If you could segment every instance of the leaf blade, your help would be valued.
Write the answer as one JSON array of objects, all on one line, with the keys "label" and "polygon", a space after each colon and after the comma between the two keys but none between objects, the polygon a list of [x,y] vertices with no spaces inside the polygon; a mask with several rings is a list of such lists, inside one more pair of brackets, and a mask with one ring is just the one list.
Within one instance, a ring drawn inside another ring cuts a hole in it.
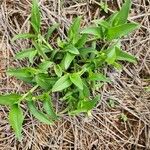
[{"label": "leaf blade", "polygon": [[16,94],[9,94],[5,95],[0,95],[0,105],[9,105],[10,106],[18,102],[18,100],[22,97],[20,95]]},{"label": "leaf blade", "polygon": [[48,28],[48,31],[46,35],[46,40],[48,41],[52,34],[59,26],[59,24],[57,23],[52,26]]},{"label": "leaf blade", "polygon": [[116,16],[113,22],[114,26],[124,24],[127,22],[128,16],[131,6],[131,0],[126,0],[121,9]]},{"label": "leaf blade", "polygon": [[126,52],[125,52],[117,47],[116,48],[116,58],[117,60],[126,61],[133,63],[136,63],[137,62],[136,58],[132,55]]},{"label": "leaf blade", "polygon": [[24,58],[28,58],[31,64],[32,62],[33,64],[33,60],[37,53],[37,50],[33,49],[35,48],[30,48],[28,49],[22,50],[22,51],[17,53],[15,56],[16,59],[23,60]]},{"label": "leaf blade", "polygon": [[32,115],[41,122],[45,124],[51,125],[53,122],[53,121],[49,119],[46,115],[38,110],[37,109],[34,102],[33,101],[29,101],[27,102],[28,106],[28,107]]},{"label": "leaf blade", "polygon": [[67,52],[63,59],[61,63],[61,67],[66,70],[67,70],[75,57],[75,55],[70,53],[71,52]]},{"label": "leaf blade", "polygon": [[54,66],[54,70],[57,76],[60,77],[62,76],[63,72],[63,71],[59,64],[58,64]]},{"label": "leaf blade", "polygon": [[38,85],[43,89],[47,90],[46,91],[51,89],[54,84],[55,84],[55,80],[57,79],[53,78],[50,78],[48,74],[46,74],[40,73],[36,75],[35,80],[37,84]]},{"label": "leaf blade", "polygon": [[128,23],[114,27],[108,29],[107,36],[108,40],[111,40],[121,38],[123,36],[127,35],[131,32],[138,28],[140,26],[138,24],[134,23]]},{"label": "leaf blade", "polygon": [[40,10],[38,4],[38,0],[32,0],[32,4],[31,15],[31,21],[33,28],[35,31],[35,32],[39,33],[40,29],[41,18],[40,14]]},{"label": "leaf blade", "polygon": [[43,100],[44,98],[43,107],[45,111],[50,117],[51,118],[53,119],[51,120],[57,120],[58,118],[57,114],[54,112],[54,109],[52,103],[51,96],[50,98],[49,94],[45,94]]},{"label": "leaf blade", "polygon": [[62,76],[54,85],[52,89],[52,92],[56,92],[61,91],[69,87],[69,85],[70,87],[72,83],[69,78],[69,74],[65,74],[67,75]]},{"label": "leaf blade", "polygon": [[9,113],[9,122],[13,129],[18,140],[22,140],[21,139],[22,133],[21,135],[22,130],[22,126],[24,118],[22,110],[20,106],[16,104],[14,105],[12,105],[12,106]]},{"label": "leaf blade", "polygon": [[7,72],[7,73],[9,76],[13,76],[20,80],[23,80],[25,82],[32,83],[32,81],[34,77],[35,70],[32,69],[34,68],[19,68],[17,69],[9,69]]},{"label": "leaf blade", "polygon": [[36,35],[28,33],[23,33],[25,34],[19,34],[14,36],[12,39],[13,42],[17,40],[18,39],[27,39],[32,38],[30,39],[35,38],[36,38]]},{"label": "leaf blade", "polygon": [[88,34],[96,36],[100,38],[102,38],[102,36],[103,36],[99,27],[89,27],[84,29],[80,32],[83,34]]},{"label": "leaf blade", "polygon": [[83,90],[83,85],[82,80],[79,74],[80,73],[74,73],[69,76],[72,83],[77,86],[80,90]]}]

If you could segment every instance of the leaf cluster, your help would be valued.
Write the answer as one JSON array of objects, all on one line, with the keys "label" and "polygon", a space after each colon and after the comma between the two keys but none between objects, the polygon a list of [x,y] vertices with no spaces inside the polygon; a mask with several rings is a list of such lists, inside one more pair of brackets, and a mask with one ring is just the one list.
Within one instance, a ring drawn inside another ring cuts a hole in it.
[{"label": "leaf cluster", "polygon": [[[13,39],[13,41],[20,39],[30,39],[32,43],[31,47],[23,50],[16,54],[15,59],[21,60],[26,59],[30,62],[30,66],[19,68],[12,68],[7,71],[8,75],[13,76],[33,86],[33,88],[23,95],[17,94],[0,95],[0,104],[10,106],[9,121],[18,139],[21,139],[22,126],[24,118],[23,111],[20,105],[23,101],[25,101],[31,114],[37,119],[45,124],[51,124],[60,117],[53,108],[52,99],[52,94],[59,93],[60,99],[65,105],[66,107],[63,113],[67,113],[71,115],[77,115],[81,113],[86,113],[91,116],[91,111],[96,105],[100,99],[100,96],[97,91],[104,83],[111,83],[111,81],[104,72],[104,68],[110,66],[120,70],[123,66],[118,61],[126,61],[134,63],[136,62],[136,58],[130,54],[121,49],[121,38],[127,35],[134,30],[138,28],[138,24],[129,22],[127,20],[131,4],[131,0],[126,0],[120,11],[116,12],[106,19],[94,20],[92,25],[83,29],[79,26],[81,26],[82,17],[78,17],[74,20],[67,33],[67,38],[65,39],[57,38],[57,48],[53,47],[50,42],[50,38],[59,25],[57,24],[50,27],[45,35],[42,35],[41,30],[41,18],[40,9],[36,0],[33,0],[31,14],[31,24],[33,32],[16,35]],[[40,101],[43,107],[39,110],[36,103]],[[37,87],[40,91],[39,94],[34,94]],[[39,60],[39,62],[35,64],[35,60]]]}]

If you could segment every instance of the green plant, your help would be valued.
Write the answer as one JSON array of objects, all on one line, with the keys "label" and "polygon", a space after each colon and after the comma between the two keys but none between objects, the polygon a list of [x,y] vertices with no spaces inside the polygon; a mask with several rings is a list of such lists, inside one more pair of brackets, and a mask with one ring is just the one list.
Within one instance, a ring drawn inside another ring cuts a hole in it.
[{"label": "green plant", "polygon": [[[81,17],[77,17],[69,28],[66,39],[57,38],[57,48],[53,48],[49,41],[49,39],[53,32],[58,27],[58,23],[48,28],[47,34],[43,36],[40,31],[41,25],[41,16],[37,1],[33,0],[31,15],[31,20],[32,32],[23,34],[16,35],[13,39],[13,41],[21,38],[24,39],[26,38],[31,40],[32,44],[30,48],[23,50],[16,54],[15,58],[19,60],[27,58],[30,62],[30,66],[26,67],[9,69],[7,72],[8,75],[13,76],[33,86],[28,92],[22,95],[14,93],[0,96],[0,104],[10,106],[9,121],[18,139],[21,139],[22,126],[24,118],[23,111],[20,104],[23,102],[27,103],[28,108],[31,114],[40,121],[46,124],[53,124],[54,121],[57,120],[60,114],[68,112],[69,115],[76,115],[82,113],[86,113],[91,116],[91,111],[100,99],[100,95],[98,93],[98,89],[105,83],[111,83],[110,79],[103,73],[105,67],[112,66],[120,70],[121,66],[118,61],[126,61],[135,63],[137,58],[125,52],[121,48],[121,37],[126,35],[139,27],[136,23],[129,23],[127,19],[131,4],[131,0],[126,0],[126,1],[121,10],[115,13],[105,20],[94,20],[95,24],[92,26],[84,29],[80,29]],[[59,92],[60,99],[66,106],[65,110],[57,114],[53,107],[52,100],[52,93]],[[42,104],[40,111],[36,105],[39,100]],[[38,64],[34,63],[35,59],[39,60]],[[36,92],[37,88],[39,92]]]},{"label": "green plant", "polygon": [[108,8],[107,1],[105,2],[101,1],[99,5],[101,9],[102,10],[106,13],[108,13]]}]

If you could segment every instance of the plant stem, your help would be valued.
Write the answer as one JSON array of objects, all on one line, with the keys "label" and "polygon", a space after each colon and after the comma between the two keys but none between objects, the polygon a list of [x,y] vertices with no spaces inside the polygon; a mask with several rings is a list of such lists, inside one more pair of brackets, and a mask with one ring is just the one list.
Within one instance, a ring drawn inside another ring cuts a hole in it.
[{"label": "plant stem", "polygon": [[21,99],[17,102],[19,103],[26,98],[29,94],[34,92],[38,87],[38,85],[35,86],[22,96]]},{"label": "plant stem", "polygon": [[33,44],[39,53],[43,58],[45,60],[49,60],[49,59],[46,54],[42,51],[40,45],[39,47],[39,43],[37,43],[34,41],[32,41]]},{"label": "plant stem", "polygon": [[91,39],[90,39],[86,42],[92,42],[98,40],[100,38],[93,38]]}]

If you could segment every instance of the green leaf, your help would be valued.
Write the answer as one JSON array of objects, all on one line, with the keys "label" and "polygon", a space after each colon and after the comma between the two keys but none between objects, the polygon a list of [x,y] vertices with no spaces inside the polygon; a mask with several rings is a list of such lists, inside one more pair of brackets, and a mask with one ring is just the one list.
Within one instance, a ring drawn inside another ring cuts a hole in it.
[{"label": "green leaf", "polygon": [[82,57],[85,58],[86,58],[87,54],[91,53],[96,54],[98,54],[98,51],[95,49],[91,47],[89,48],[81,48],[79,51]]},{"label": "green leaf", "polygon": [[96,20],[94,20],[95,23],[107,29],[110,27],[110,23],[107,21],[100,19]]},{"label": "green leaf", "polygon": [[101,97],[97,96],[92,100],[83,100],[79,101],[77,109],[68,113],[71,115],[75,115],[86,112],[87,113],[93,109],[97,103],[100,98]]},{"label": "green leaf", "polygon": [[59,36],[57,39],[57,43],[58,47],[63,48],[64,48],[66,44],[65,41],[62,41]]},{"label": "green leaf", "polygon": [[126,0],[121,9],[116,16],[113,22],[113,24],[114,26],[119,25],[125,24],[127,21],[128,15],[131,8],[131,0]]},{"label": "green leaf", "polygon": [[115,27],[109,28],[107,34],[107,38],[110,40],[121,38],[123,36],[127,35],[139,27],[139,25],[134,23],[125,23],[127,24],[120,25]]},{"label": "green leaf", "polygon": [[146,86],[148,87],[144,87],[144,89],[146,92],[150,92],[150,86]]},{"label": "green leaf", "polygon": [[106,77],[106,76],[101,73],[93,73],[89,76],[89,80],[93,81],[97,81],[110,82],[110,79]]},{"label": "green leaf", "polygon": [[108,13],[108,7],[107,2],[102,2],[101,0],[100,6],[102,10],[104,10],[105,13]]},{"label": "green leaf", "polygon": [[111,108],[114,108],[116,105],[116,101],[112,99],[111,100],[110,98],[108,103]]},{"label": "green leaf", "polygon": [[8,75],[16,77],[16,78],[29,83],[32,83],[33,77],[34,79],[34,75],[36,72],[36,70],[32,68],[21,68],[17,69],[9,69],[7,72]]},{"label": "green leaf", "polygon": [[46,90],[50,90],[52,88],[56,81],[56,78],[52,77],[50,78],[48,74],[44,74],[40,73],[41,74],[37,74],[35,78],[37,84],[42,88]]},{"label": "green leaf", "polygon": [[115,62],[116,58],[116,51],[115,46],[110,47],[107,51],[107,55],[106,62],[109,64],[113,64]]},{"label": "green leaf", "polygon": [[65,74],[67,75],[62,76],[55,84],[52,89],[52,92],[62,91],[63,90],[69,87],[69,85],[70,87],[72,83],[69,78],[69,74]]},{"label": "green leaf", "polygon": [[128,121],[128,118],[126,114],[122,113],[121,112],[120,119],[125,122]]},{"label": "green leaf", "polygon": [[86,98],[90,97],[90,88],[87,82],[85,82],[87,81],[83,79],[83,92],[82,90],[84,97],[88,97]]},{"label": "green leaf", "polygon": [[32,42],[34,46],[38,52],[39,55],[42,56],[44,60],[49,60],[43,49],[43,45],[42,44],[35,41],[32,41]]},{"label": "green leaf", "polygon": [[28,48],[30,49],[26,49],[22,51],[17,53],[15,57],[17,59],[21,60],[25,58],[29,58],[30,63],[33,63],[33,60],[37,53],[37,50],[36,50],[32,48]]},{"label": "green leaf", "polygon": [[119,12],[115,12],[111,15],[110,15],[106,21],[107,21],[112,28],[113,24],[113,23],[118,13]]},{"label": "green leaf", "polygon": [[58,119],[57,115],[54,111],[51,98],[49,95],[50,94],[44,94],[43,100],[44,99],[43,103],[43,107],[45,111],[50,117],[53,121],[54,120]]},{"label": "green leaf", "polygon": [[6,95],[0,95],[0,105],[12,105],[18,102],[18,100],[22,97],[20,95],[16,94],[8,94]]},{"label": "green leaf", "polygon": [[33,116],[41,122],[45,124],[51,125],[52,123],[53,125],[53,121],[46,116],[47,115],[37,109],[34,102],[33,101],[29,101],[27,102],[29,110]]},{"label": "green leaf", "polygon": [[[44,42],[42,43],[46,44],[44,46],[51,51],[53,51],[53,49],[51,45],[50,45],[48,41],[46,41],[44,37],[41,35],[40,34],[39,39],[42,41]],[[42,47],[42,44],[41,45]]]},{"label": "green leaf", "polygon": [[79,36],[80,25],[81,23],[81,17],[77,17],[73,22],[68,32],[68,36],[69,40],[73,42],[74,45],[78,40]]},{"label": "green leaf", "polygon": [[78,104],[78,109],[85,110],[86,112],[94,108],[99,98],[99,96],[97,97],[96,98],[92,100],[88,100],[84,101],[86,100],[81,101],[79,105]]},{"label": "green leaf", "polygon": [[46,60],[47,61],[43,61],[43,62],[39,64],[39,67],[40,71],[45,72],[51,67],[53,66],[53,62]]},{"label": "green leaf", "polygon": [[21,34],[15,35],[12,39],[12,41],[16,41],[18,39],[27,39],[32,38],[30,39],[35,38],[36,38],[36,35],[28,33],[23,33],[25,34]]},{"label": "green leaf", "polygon": [[83,34],[88,34],[96,36],[99,38],[102,38],[103,34],[102,36],[102,32],[100,28],[101,27],[90,27],[86,28],[80,32]]},{"label": "green leaf", "polygon": [[77,86],[80,90],[83,90],[83,85],[82,80],[79,74],[80,73],[72,73],[74,74],[70,74],[70,76],[69,76],[72,83]]},{"label": "green leaf", "polygon": [[80,48],[82,48],[85,44],[87,42],[88,36],[87,34],[83,34],[80,38],[75,45],[75,47]]},{"label": "green leaf", "polygon": [[71,53],[71,54],[78,55],[79,53],[78,49],[72,45],[68,45],[65,49],[65,51],[67,51]]},{"label": "green leaf", "polygon": [[22,140],[21,139],[22,133],[21,135],[22,130],[22,126],[24,118],[22,110],[20,106],[16,104],[14,104],[13,106],[12,104],[9,114],[9,122],[13,129],[18,140]]},{"label": "green leaf", "polygon": [[68,69],[71,63],[75,57],[75,55],[68,52],[68,54],[67,52],[63,59],[61,63],[61,67],[66,70]]},{"label": "green leaf", "polygon": [[46,35],[46,40],[48,41],[52,34],[59,26],[59,24],[57,23],[52,26],[48,28],[48,31]]},{"label": "green leaf", "polygon": [[40,10],[38,4],[38,0],[32,0],[32,4],[31,17],[31,23],[35,31],[35,32],[39,33],[40,31],[40,25],[41,21]]},{"label": "green leaf", "polygon": [[122,67],[123,69],[122,65],[117,62],[115,62],[111,65],[117,70],[122,71]]},{"label": "green leaf", "polygon": [[54,66],[54,70],[57,76],[60,77],[61,77],[63,72],[61,71],[63,71],[59,64],[58,64]]},{"label": "green leaf", "polygon": [[134,56],[129,54],[126,52],[125,52],[119,48],[117,46],[116,48],[116,55],[117,57],[116,58],[117,60],[126,61],[133,63],[136,63],[137,62],[135,57]]}]

